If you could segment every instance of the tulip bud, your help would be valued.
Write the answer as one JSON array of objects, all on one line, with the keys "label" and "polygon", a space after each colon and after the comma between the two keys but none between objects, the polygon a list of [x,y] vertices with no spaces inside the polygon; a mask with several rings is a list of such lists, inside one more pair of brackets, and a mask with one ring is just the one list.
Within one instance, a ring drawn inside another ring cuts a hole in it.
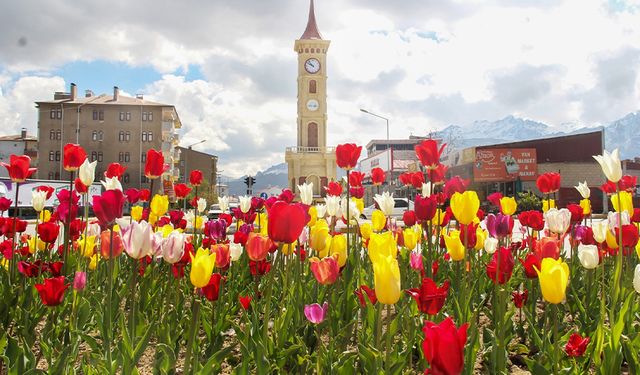
[{"label": "tulip bud", "polygon": [[610,155],[605,149],[603,155],[599,155],[593,156],[595,160],[599,163],[601,167],[603,172],[609,181],[616,183],[622,178],[622,169],[619,157],[618,149],[615,149]]},{"label": "tulip bud", "polygon": [[492,237],[488,237],[484,242],[484,249],[488,254],[492,254],[496,251],[498,244],[498,239]]},{"label": "tulip bud", "polygon": [[239,197],[240,205],[241,212],[246,214],[250,209],[251,207],[251,196],[244,195]]},{"label": "tulip bud", "polygon": [[313,202],[313,183],[304,183],[301,185],[297,185],[300,194],[300,198],[302,203],[307,205],[311,205]]},{"label": "tulip bud", "polygon": [[95,171],[97,164],[97,160],[90,163],[88,159],[85,159],[83,163],[79,169],[79,177],[82,183],[86,186],[91,186],[95,179]]},{"label": "tulip bud", "polygon": [[86,285],[86,272],[80,271],[76,271],[75,274],[73,282],[73,288],[76,290],[80,291],[84,289]]},{"label": "tulip bud", "polygon": [[579,244],[578,249],[578,257],[583,267],[587,269],[593,269],[597,267],[599,263],[599,256],[598,249],[596,245],[587,245]]},{"label": "tulip bud", "polygon": [[218,202],[220,209],[223,213],[227,211],[229,208],[229,198],[228,196],[218,197]]},{"label": "tulip bud", "polygon": [[44,208],[46,201],[47,192],[45,191],[41,191],[33,190],[32,193],[32,202],[31,202],[33,207],[36,212],[41,212]]},{"label": "tulip bud", "polygon": [[203,212],[206,210],[207,206],[207,202],[205,198],[199,198],[197,201],[197,208],[199,212]]},{"label": "tulip bud", "polygon": [[233,242],[229,244],[230,248],[230,253],[231,261],[234,262],[239,260],[243,252],[243,248],[242,245]]},{"label": "tulip bud", "polygon": [[589,199],[590,197],[590,190],[586,181],[584,182],[579,182],[577,186],[573,187],[579,192],[583,199]]},{"label": "tulip bud", "polygon": [[393,195],[386,191],[382,194],[375,194],[374,198],[380,209],[386,216],[391,216],[393,213],[393,209],[395,205],[395,200],[393,199]]},{"label": "tulip bud", "polygon": [[340,211],[340,197],[338,196],[327,196],[326,198],[325,196],[326,210],[326,214],[330,217],[338,216],[338,215]]}]

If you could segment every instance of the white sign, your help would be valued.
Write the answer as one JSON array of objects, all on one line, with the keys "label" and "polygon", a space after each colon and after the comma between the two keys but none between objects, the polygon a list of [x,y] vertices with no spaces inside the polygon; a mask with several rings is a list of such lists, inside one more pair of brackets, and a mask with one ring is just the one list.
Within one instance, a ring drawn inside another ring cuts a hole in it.
[{"label": "white sign", "polygon": [[391,149],[387,149],[371,157],[365,159],[360,162],[360,171],[368,175],[370,174],[372,169],[377,167],[381,168],[384,172],[388,172],[392,170],[392,160]]},{"label": "white sign", "polygon": [[[51,197],[45,204],[46,207],[56,207],[59,203],[57,193],[63,189],[69,189],[69,183],[67,182],[43,180],[28,180],[25,182],[20,184],[18,195],[18,207],[31,207],[32,193],[33,190],[40,186],[49,186],[54,188],[54,192]],[[0,179],[0,194],[13,201],[15,198],[15,184],[8,179]],[[90,186],[88,190],[88,201],[92,203],[92,197],[96,195],[100,195],[102,191],[102,185],[97,183]],[[82,206],[82,198],[78,203]]]}]

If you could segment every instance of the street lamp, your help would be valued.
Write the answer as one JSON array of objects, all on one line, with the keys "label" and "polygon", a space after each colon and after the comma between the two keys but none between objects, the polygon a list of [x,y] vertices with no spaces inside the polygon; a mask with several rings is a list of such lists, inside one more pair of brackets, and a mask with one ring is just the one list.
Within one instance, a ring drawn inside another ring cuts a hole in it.
[{"label": "street lamp", "polygon": [[[377,117],[386,121],[386,134],[387,146],[387,150],[389,150],[389,159],[391,159],[391,150],[389,136],[389,119],[380,115],[371,112],[365,109],[361,108],[360,107],[360,111],[367,114]],[[388,168],[392,171],[393,169],[391,165],[391,160],[388,160]],[[390,180],[386,183],[390,184]],[[391,177],[393,177],[392,174]]]}]

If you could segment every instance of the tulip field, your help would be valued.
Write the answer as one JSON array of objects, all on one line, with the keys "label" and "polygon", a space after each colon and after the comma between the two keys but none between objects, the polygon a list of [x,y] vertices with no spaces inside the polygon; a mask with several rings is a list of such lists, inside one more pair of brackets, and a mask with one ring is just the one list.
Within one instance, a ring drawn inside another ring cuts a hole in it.
[{"label": "tulip field", "polygon": [[[18,217],[15,197],[0,197],[0,251],[0,374],[419,374],[588,374],[640,374],[640,208],[632,207],[636,178],[623,175],[617,151],[593,156],[602,169],[602,187],[575,186],[583,199],[558,208],[555,203],[562,176],[556,173],[541,174],[536,181],[538,197],[507,197],[496,193],[481,198],[489,202],[487,213],[480,209],[481,199],[465,179],[449,175],[439,159],[444,147],[429,139],[414,148],[423,172],[405,173],[400,179],[416,204],[398,220],[391,218],[395,200],[385,189],[385,173],[378,168],[369,177],[355,170],[362,148],[351,143],[336,147],[337,166],[346,171],[346,179],[329,182],[325,198],[313,197],[311,184],[298,185],[296,193],[286,188],[277,198],[239,197],[239,207],[229,210],[229,197],[217,198],[223,213],[210,221],[205,214],[210,203],[198,195],[203,173],[192,171],[189,184],[175,184],[172,198],[159,192],[166,169],[161,151],[148,150],[144,174],[152,181],[143,189],[122,189],[120,178],[126,166],[112,163],[103,176],[95,176],[96,162],[90,163],[80,145],[69,144],[64,147],[63,165],[68,174],[68,188],[58,191],[54,206],[47,205],[55,190],[45,185],[32,190],[35,221]],[[13,155],[5,166],[17,190],[34,172],[28,156]],[[591,214],[591,189],[603,189],[613,210],[598,216]],[[369,220],[361,219],[365,178],[374,185],[376,208]],[[87,190],[96,180],[105,185],[102,193],[89,199]]]}]

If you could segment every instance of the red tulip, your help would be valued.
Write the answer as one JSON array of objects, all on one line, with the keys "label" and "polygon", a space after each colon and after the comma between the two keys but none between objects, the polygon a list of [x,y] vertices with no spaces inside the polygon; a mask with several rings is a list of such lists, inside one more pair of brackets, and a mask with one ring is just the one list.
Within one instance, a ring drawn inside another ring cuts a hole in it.
[{"label": "red tulip", "polygon": [[548,172],[539,176],[536,181],[536,185],[540,191],[544,194],[548,194],[556,192],[560,189],[560,184],[561,178],[560,173]]},{"label": "red tulip", "polygon": [[144,173],[147,178],[152,179],[157,179],[163,174],[165,170],[164,157],[161,151],[159,151],[152,149],[148,149]]},{"label": "red tulip", "polygon": [[83,184],[81,179],[80,178],[76,178],[74,181],[75,191],[80,194],[86,194],[88,191],[88,186],[87,186]]},{"label": "red tulip", "polygon": [[42,266],[42,261],[38,260],[33,263],[31,263],[24,261],[19,261],[17,265],[17,267],[18,271],[26,277],[35,277],[40,275],[40,270]]},{"label": "red tulip", "polygon": [[495,192],[487,196],[487,200],[493,205],[497,207],[499,207],[501,206],[500,201],[503,196],[502,194],[498,192]]},{"label": "red tulip", "polygon": [[522,308],[526,303],[528,299],[528,291],[529,290],[525,289],[521,292],[517,291],[512,292],[512,297],[514,304],[516,308]]},{"label": "red tulip", "polygon": [[364,197],[364,193],[365,193],[364,187],[360,186],[358,187],[352,187],[349,189],[351,197],[357,198],[359,199]]},{"label": "red tulip", "polygon": [[10,157],[10,163],[8,164],[0,161],[0,165],[4,166],[7,170],[10,178],[13,182],[19,183],[23,182],[33,174],[36,170],[36,168],[30,168],[30,164],[31,158],[26,155],[17,156],[12,154]]},{"label": "red tulip", "polygon": [[190,193],[192,189],[185,184],[183,183],[179,183],[174,185],[174,189],[177,198],[184,198]]},{"label": "red tulip", "polygon": [[386,178],[386,173],[380,167],[376,167],[371,170],[371,178],[373,185],[380,185],[384,183]]},{"label": "red tulip", "polygon": [[590,341],[590,337],[583,337],[577,333],[573,333],[570,337],[565,347],[565,351],[569,357],[579,357],[583,355]]},{"label": "red tulip", "polygon": [[601,185],[600,189],[607,195],[611,195],[616,193],[616,184],[610,181],[607,181],[607,182],[602,185]]},{"label": "red tulip", "polygon": [[251,260],[249,263],[250,271],[253,277],[254,276],[261,276],[269,272],[271,268],[271,263],[265,260],[259,261],[255,261]]},{"label": "red tulip", "polygon": [[448,292],[450,284],[447,279],[440,288],[430,277],[425,277],[422,281],[421,287],[406,290],[405,292],[409,295],[414,298],[421,312],[430,315],[436,315],[442,308],[445,302]]},{"label": "red tulip", "polygon": [[536,269],[541,270],[541,259],[534,253],[528,253],[524,261],[520,258],[519,260],[523,267],[525,274],[527,278],[532,279],[539,278]]},{"label": "red tulip", "polygon": [[35,288],[36,288],[43,304],[50,307],[59,305],[62,303],[66,289],[71,285],[69,284],[65,284],[65,278],[66,277],[62,276],[57,277],[45,279],[43,284],[35,284]]},{"label": "red tulip", "polygon": [[341,184],[335,181],[332,181],[328,183],[328,184],[325,188],[327,195],[334,196],[340,196],[342,192],[342,188]]},{"label": "red tulip", "polygon": [[245,295],[247,296],[239,296],[239,301],[244,310],[248,310],[250,308],[251,304],[252,297],[249,295]]},{"label": "red tulip", "polygon": [[422,172],[415,172],[411,174],[411,185],[416,189],[421,189],[425,181],[424,176]]},{"label": "red tulip", "polygon": [[447,197],[451,197],[455,192],[464,193],[471,180],[466,180],[457,175],[446,181],[444,188],[444,192]]},{"label": "red tulip", "polygon": [[543,214],[539,211],[531,210],[533,211],[525,211],[518,214],[518,218],[521,225],[532,228],[533,230],[540,231],[543,229],[545,224]]},{"label": "red tulip", "polygon": [[56,241],[58,237],[59,233],[60,226],[52,221],[42,223],[38,225],[38,235],[41,240],[46,243],[52,243]]},{"label": "red tulip", "polygon": [[343,169],[348,170],[352,169],[356,166],[361,153],[362,147],[352,143],[345,144],[337,145],[335,152],[336,152],[336,161],[338,166]]},{"label": "red tulip", "polygon": [[417,220],[422,221],[427,221],[432,220],[436,212],[437,208],[437,200],[436,196],[432,195],[430,197],[424,198],[419,194],[415,196],[414,210]]},{"label": "red tulip", "polygon": [[402,220],[406,227],[410,227],[414,225],[415,225],[417,219],[415,211],[408,210],[403,213],[403,215]]},{"label": "red tulip", "polygon": [[0,212],[3,212],[8,210],[11,206],[13,202],[12,201],[12,200],[5,197],[0,197]]},{"label": "red tulip", "polygon": [[354,291],[354,293],[358,298],[360,304],[362,308],[366,307],[366,302],[364,297],[366,296],[371,304],[371,305],[375,305],[377,302],[377,298],[374,290],[370,288],[366,285],[362,285]]},{"label": "red tulip", "polygon": [[429,169],[428,171],[429,175],[429,179],[432,184],[437,185],[444,183],[448,167],[442,164],[440,164],[434,169]]},{"label": "red tulip", "polygon": [[50,199],[55,191],[55,190],[53,187],[44,185],[41,185],[36,188],[36,191],[45,191],[46,193],[46,198],[47,200]]},{"label": "red tulip", "polygon": [[623,191],[634,192],[635,189],[637,184],[637,176],[625,175],[624,174],[618,183],[619,190]]},{"label": "red tulip", "polygon": [[202,184],[203,178],[203,173],[199,170],[192,170],[189,177],[190,183],[193,186],[198,186]]},{"label": "red tulip", "polygon": [[126,169],[126,167],[124,167],[118,163],[112,163],[108,165],[107,169],[104,173],[105,177],[110,178],[116,177],[119,179],[121,178]]},{"label": "red tulip", "polygon": [[268,211],[268,233],[270,238],[275,242],[287,243],[289,244],[295,242],[309,220],[308,214],[302,206],[297,204],[289,204],[278,200]]},{"label": "red tulip", "polygon": [[540,260],[549,257],[557,260],[560,255],[560,244],[562,243],[554,238],[544,237],[536,242],[534,251]]},{"label": "red tulip", "polygon": [[318,259],[317,257],[310,258],[310,268],[316,279],[320,284],[324,285],[328,285],[332,284],[336,281],[339,274],[339,266],[337,261],[335,257],[330,256],[322,259]]},{"label": "red tulip", "polygon": [[435,169],[440,162],[440,158],[446,144],[442,144],[438,150],[438,142],[432,139],[428,139],[415,146],[415,151],[418,158],[423,165],[427,168],[431,169]]},{"label": "red tulip", "polygon": [[201,289],[201,293],[205,296],[208,301],[214,302],[218,300],[220,291],[220,285],[222,278],[221,274],[217,273],[212,274],[208,284]]},{"label": "red tulip", "polygon": [[211,252],[216,254],[216,267],[220,269],[225,269],[229,266],[230,262],[230,250],[228,244],[217,244],[212,246]]},{"label": "red tulip", "polygon": [[151,193],[149,189],[140,189],[140,198],[139,196],[140,201],[144,202],[148,202],[150,198]]},{"label": "red tulip", "polygon": [[[294,201],[295,195],[291,190],[292,189],[284,188],[278,198],[278,200],[283,201],[287,203],[290,203]],[[252,205],[254,200],[252,197]],[[257,200],[262,198],[260,198],[256,198],[256,202]]]},{"label": "red tulip", "polygon": [[68,189],[62,189],[56,194],[59,202],[59,204],[56,208],[56,212],[59,220],[65,224],[68,224],[76,218],[78,209],[79,196],[74,190],[70,193]]},{"label": "red tulip", "polygon": [[63,166],[65,170],[70,171],[74,171],[78,170],[83,163],[87,157],[85,150],[81,146],[77,144],[73,144],[69,143],[64,146],[63,153]]},{"label": "red tulip", "polygon": [[410,186],[412,183],[411,179],[413,174],[410,172],[403,172],[405,173],[400,174],[398,178],[403,186]]},{"label": "red tulip", "polygon": [[425,358],[430,366],[430,373],[446,375],[459,374],[462,372],[464,364],[464,348],[466,343],[468,323],[462,325],[458,329],[450,316],[439,324],[427,321],[422,329],[425,336],[422,347]]},{"label": "red tulip", "polygon": [[124,193],[129,204],[132,205],[138,202],[140,198],[140,191],[134,188],[130,188],[126,190],[125,189]]},{"label": "red tulip", "polygon": [[491,261],[487,264],[486,269],[487,274],[494,283],[503,284],[507,283],[510,280],[514,266],[514,258],[509,248],[501,247],[492,256]]},{"label": "red tulip", "polygon": [[272,241],[269,237],[263,236],[254,232],[250,232],[247,239],[246,244],[246,251],[249,258],[254,261],[261,261],[265,259],[271,247]]},{"label": "red tulip", "polygon": [[572,224],[580,223],[583,219],[584,215],[583,214],[583,209],[580,205],[574,204],[569,204],[565,207],[571,212],[571,220],[570,220]]},{"label": "red tulip", "polygon": [[124,195],[122,191],[116,189],[114,190],[108,190],[99,195],[93,196],[93,204],[92,204],[94,212],[101,225],[106,228],[113,224],[116,218],[122,217],[122,212],[124,201]]},{"label": "red tulip", "polygon": [[[622,225],[622,241],[623,247],[628,248],[634,248],[638,242],[639,238],[639,234],[638,229],[635,225],[632,224]],[[615,227],[615,234],[616,242],[619,238],[619,227]]]},{"label": "red tulip", "polygon": [[358,171],[353,171],[349,173],[349,183],[351,187],[357,187],[362,186],[362,182],[365,176],[365,173]]}]

